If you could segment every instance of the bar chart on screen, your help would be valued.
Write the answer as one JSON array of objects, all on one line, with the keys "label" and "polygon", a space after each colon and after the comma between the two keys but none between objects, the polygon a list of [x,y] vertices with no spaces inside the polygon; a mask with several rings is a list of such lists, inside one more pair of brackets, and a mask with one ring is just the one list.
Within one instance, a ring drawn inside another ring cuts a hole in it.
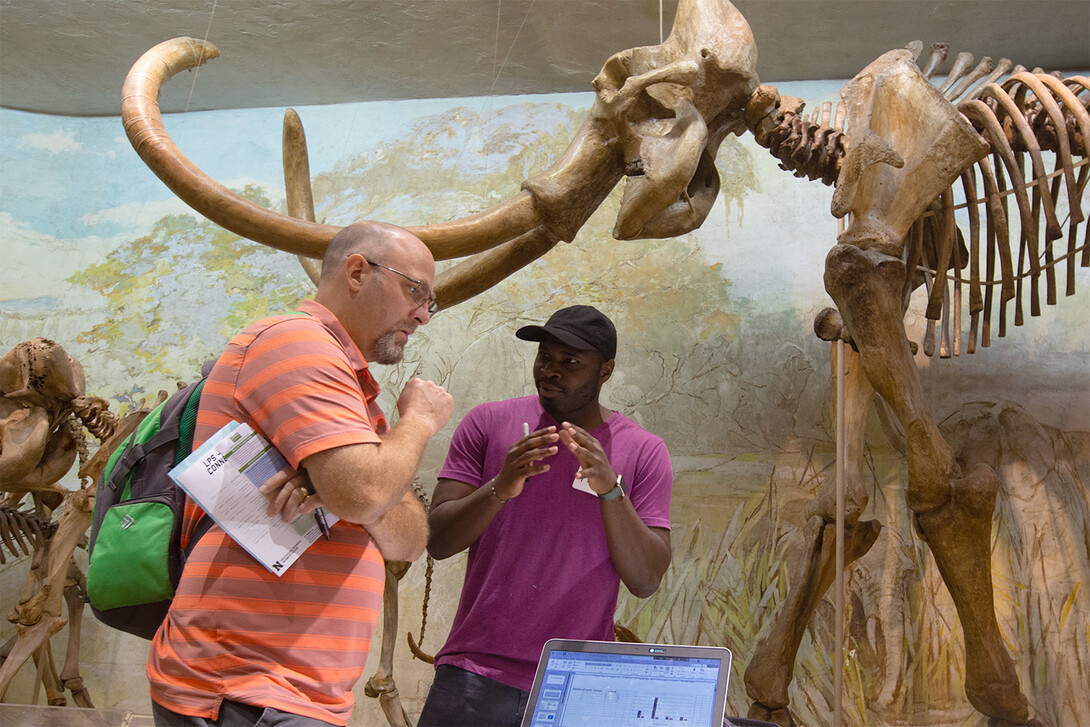
[{"label": "bar chart on screen", "polygon": [[572,678],[565,711],[563,725],[593,725],[597,727],[633,725],[702,725],[709,723],[714,707],[714,689],[708,690],[708,684],[697,681],[689,683],[643,678],[628,678],[619,684],[615,676],[576,675]]}]

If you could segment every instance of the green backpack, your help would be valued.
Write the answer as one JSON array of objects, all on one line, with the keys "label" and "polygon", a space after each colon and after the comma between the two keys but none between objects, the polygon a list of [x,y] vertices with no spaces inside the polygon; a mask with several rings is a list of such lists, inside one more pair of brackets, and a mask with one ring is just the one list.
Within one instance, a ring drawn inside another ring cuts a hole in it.
[{"label": "green backpack", "polygon": [[133,434],[112,453],[98,482],[89,545],[89,560],[86,583],[87,598],[97,619],[110,626],[149,639],[153,637],[169,608],[187,556],[201,536],[213,523],[210,517],[202,517],[185,551],[179,546],[186,495],[169,476],[169,471],[191,453],[198,406],[205,379],[200,379],[170,396],[143,419]]}]

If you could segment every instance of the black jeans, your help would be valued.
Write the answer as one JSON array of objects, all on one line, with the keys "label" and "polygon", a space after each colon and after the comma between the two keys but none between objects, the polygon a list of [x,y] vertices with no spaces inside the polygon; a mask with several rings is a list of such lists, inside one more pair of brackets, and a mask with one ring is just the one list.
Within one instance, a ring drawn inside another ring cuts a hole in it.
[{"label": "black jeans", "polygon": [[329,723],[319,720],[270,708],[262,708],[228,700],[222,700],[218,718],[214,720],[178,714],[160,705],[152,700],[153,717],[156,727],[329,727]]},{"label": "black jeans", "polygon": [[437,667],[435,677],[416,727],[519,727],[527,704],[529,693],[454,666],[444,664]]}]

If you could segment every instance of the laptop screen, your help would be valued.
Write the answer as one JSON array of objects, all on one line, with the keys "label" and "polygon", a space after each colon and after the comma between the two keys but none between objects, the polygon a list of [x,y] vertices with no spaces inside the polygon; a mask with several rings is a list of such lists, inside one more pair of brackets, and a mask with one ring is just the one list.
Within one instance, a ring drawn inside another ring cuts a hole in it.
[{"label": "laptop screen", "polygon": [[731,659],[730,650],[720,647],[699,647],[635,643],[552,640],[545,644],[522,723],[523,727],[652,727],[662,725],[677,727],[718,727],[722,724]]}]

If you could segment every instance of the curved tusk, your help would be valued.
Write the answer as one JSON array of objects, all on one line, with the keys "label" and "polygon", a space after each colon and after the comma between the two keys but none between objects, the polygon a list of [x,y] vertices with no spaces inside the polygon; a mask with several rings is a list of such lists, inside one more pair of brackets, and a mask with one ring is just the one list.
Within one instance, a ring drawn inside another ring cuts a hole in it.
[{"label": "curved tusk", "polygon": [[[282,153],[288,214],[292,217],[314,222],[315,216],[312,189],[310,180],[309,159],[305,134],[301,120],[293,108],[285,110],[283,125],[282,143],[283,149]],[[298,254],[298,259],[302,268],[315,286],[319,284],[322,263],[312,258]]]},{"label": "curved tusk", "polygon": [[183,37],[160,43],[142,56],[127,75],[122,92],[122,116],[126,133],[135,150],[151,170],[180,198],[195,210],[217,224],[239,235],[282,250],[318,258],[339,228],[294,219],[273,212],[250,202],[210,178],[181,153],[164,129],[158,104],[159,93],[163,83],[180,71],[196,67],[219,55],[218,49],[203,41]]},{"label": "curved tusk", "polygon": [[[256,242],[299,255],[320,258],[339,227],[297,219],[268,210],[245,199],[210,178],[180,151],[165,130],[158,104],[159,91],[165,82],[181,71],[197,67],[219,55],[218,49],[204,41],[183,37],[161,43],[142,55],[127,75],[122,92],[122,117],[127,135],[135,150],[152,171],[180,198],[196,211],[222,227]],[[489,210],[463,219],[439,224],[407,228],[426,243],[438,261],[473,254],[530,231],[542,222],[530,194],[520,192]]]},{"label": "curved tusk", "polygon": [[436,281],[436,298],[440,309],[450,308],[486,290],[546,253],[560,240],[543,225],[514,239],[465,260],[439,274]]},{"label": "curved tusk", "polygon": [[521,191],[510,198],[483,212],[454,221],[423,226],[407,227],[409,231],[426,243],[436,260],[444,260],[479,253],[511,240],[534,229],[543,222],[534,200],[528,192]]}]

